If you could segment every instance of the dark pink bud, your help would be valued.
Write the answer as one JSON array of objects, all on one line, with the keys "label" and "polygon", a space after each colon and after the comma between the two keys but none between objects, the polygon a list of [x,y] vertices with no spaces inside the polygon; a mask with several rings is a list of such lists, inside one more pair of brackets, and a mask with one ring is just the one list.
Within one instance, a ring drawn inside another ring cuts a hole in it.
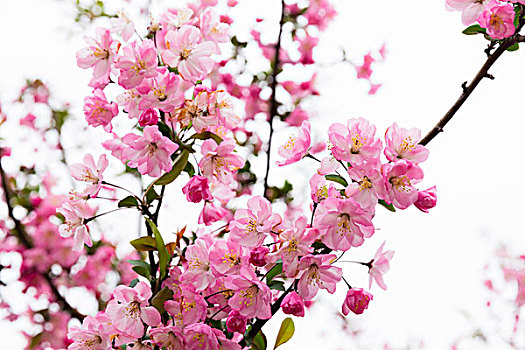
[{"label": "dark pink bud", "polygon": [[186,197],[189,202],[198,203],[203,200],[208,201],[213,200],[213,197],[209,189],[208,180],[206,177],[196,175],[192,177],[188,183],[181,189],[186,196]]},{"label": "dark pink bud", "polygon": [[346,316],[351,311],[356,314],[362,314],[368,307],[369,302],[373,299],[373,296],[369,293],[360,288],[353,288],[348,291],[344,302],[342,306],[342,313]]},{"label": "dark pink bud", "polygon": [[266,265],[267,264],[266,259],[266,257],[269,252],[270,251],[268,247],[261,246],[256,248],[251,251],[250,256],[249,262],[255,266],[262,267]]},{"label": "dark pink bud", "polygon": [[434,186],[424,191],[419,191],[418,194],[418,198],[416,202],[414,204],[417,208],[426,213],[428,213],[428,209],[430,209],[436,206],[437,198],[436,191],[436,187]]},{"label": "dark pink bud", "polygon": [[230,332],[237,332],[243,334],[244,334],[246,330],[247,319],[241,315],[240,315],[238,311],[234,310],[229,313],[229,314],[226,321],[227,330]]},{"label": "dark pink bud", "polygon": [[147,109],[140,115],[139,120],[139,125],[143,127],[151,125],[156,125],[159,119],[158,114],[156,110],[152,108],[148,108],[150,109]]},{"label": "dark pink bud", "polygon": [[304,301],[294,290],[292,292],[285,296],[281,304],[282,309],[285,314],[289,314],[300,317],[304,317],[304,307],[305,309]]}]

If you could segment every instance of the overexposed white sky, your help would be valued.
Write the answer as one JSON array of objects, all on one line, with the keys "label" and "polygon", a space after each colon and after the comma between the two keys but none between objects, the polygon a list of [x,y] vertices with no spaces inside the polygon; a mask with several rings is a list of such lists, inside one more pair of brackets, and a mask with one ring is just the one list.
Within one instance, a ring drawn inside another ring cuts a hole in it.
[{"label": "overexposed white sky", "polygon": [[[393,213],[378,208],[374,223],[379,230],[362,248],[346,254],[354,260],[369,260],[379,245],[387,239],[386,248],[397,251],[385,280],[389,289],[385,292],[373,285],[374,300],[364,315],[348,317],[371,334],[369,349],[379,349],[382,339],[400,347],[412,340],[423,339],[429,349],[446,349],[455,338],[470,333],[470,324],[462,312],[467,312],[480,322],[484,322],[483,268],[500,242],[508,243],[519,253],[525,252],[522,200],[524,196],[522,151],[525,114],[521,107],[523,91],[519,83],[525,79],[524,63],[525,51],[504,53],[490,72],[496,80],[484,80],[442,133],[429,144],[430,158],[422,166],[426,176],[420,189],[438,185],[438,206],[427,215],[414,208]],[[364,81],[357,81],[352,67],[344,64],[322,68],[317,80],[321,96],[312,107],[316,112],[312,133],[317,140],[324,139],[329,123],[362,116],[377,124],[379,135],[394,122],[405,127],[420,127],[424,135],[440,119],[461,93],[461,82],[472,79],[487,57],[482,53],[487,43],[481,37],[463,36],[460,12],[446,12],[443,0],[369,1],[335,0],[339,15],[322,36],[323,42],[314,55],[321,62],[333,62],[338,56],[338,48],[343,45],[351,58],[357,61],[370,49],[376,50],[385,42],[388,52],[386,61],[375,68],[375,81],[384,84],[376,96],[365,95],[368,89]],[[91,90],[87,87],[90,72],[77,68],[74,53],[84,45],[80,28],[70,26],[71,16],[65,0],[0,0],[0,31],[2,38],[0,61],[0,102],[11,101],[26,78],[39,77],[51,86],[53,93],[65,101],[71,101],[78,118],[77,127],[83,123],[82,100]],[[342,335],[334,310],[339,309],[346,291],[343,285],[335,295],[320,293],[323,302],[315,305],[309,317],[296,320],[296,335],[281,349],[358,349],[351,338]],[[239,9],[275,22],[268,34],[276,33],[279,0],[243,0]],[[280,184],[285,174],[297,183],[308,181],[303,174],[314,171],[316,165],[305,162],[271,173],[275,182]],[[4,349],[21,349],[24,343],[23,338],[17,334],[19,325],[9,325],[4,320],[0,329]],[[161,216],[161,228],[182,227],[188,214],[174,204],[166,209],[174,214]],[[345,276],[357,286],[367,286],[367,272],[345,264]],[[280,322],[276,319],[270,323],[266,333],[272,345]],[[80,162],[82,151],[72,150],[70,162]],[[277,144],[283,142],[292,131],[277,132]],[[65,141],[72,147],[81,142],[75,139]],[[90,135],[102,136],[103,132],[97,130]],[[173,196],[179,195],[178,189],[172,189]],[[495,344],[493,349],[506,349]],[[179,221],[170,223],[173,216]]]}]

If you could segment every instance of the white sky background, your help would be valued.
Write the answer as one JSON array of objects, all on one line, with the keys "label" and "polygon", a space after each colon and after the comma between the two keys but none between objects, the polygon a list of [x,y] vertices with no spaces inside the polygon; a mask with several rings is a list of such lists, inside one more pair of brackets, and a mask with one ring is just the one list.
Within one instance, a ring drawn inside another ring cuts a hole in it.
[{"label": "white sky background", "polygon": [[[523,92],[519,82],[525,79],[523,67],[525,51],[504,53],[490,72],[497,78],[493,81],[484,80],[442,133],[429,144],[430,158],[422,166],[426,176],[420,188],[424,189],[436,184],[438,189],[438,206],[427,215],[414,208],[394,213],[378,208],[375,223],[379,231],[360,248],[346,254],[347,259],[368,261],[381,243],[386,239],[386,248],[397,251],[385,280],[389,288],[386,292],[373,285],[374,300],[363,316],[348,318],[362,326],[373,338],[369,339],[370,349],[379,349],[383,339],[399,347],[414,339],[424,339],[428,349],[446,349],[456,337],[468,334],[472,328],[461,312],[466,310],[478,324],[484,322],[486,296],[482,284],[483,268],[500,242],[509,243],[517,253],[525,253],[522,200],[524,196],[522,151],[523,147],[524,112],[521,108]],[[318,78],[318,86],[322,96],[313,105],[317,115],[312,133],[317,141],[325,137],[329,123],[344,122],[351,117],[363,116],[377,125],[379,136],[395,121],[401,126],[422,128],[423,135],[441,118],[461,93],[461,82],[472,79],[487,57],[482,53],[487,43],[481,37],[463,36],[459,12],[446,12],[443,1],[406,0],[401,3],[387,0],[367,1],[344,0],[337,2],[339,15],[322,37],[322,45],[314,54],[320,62],[333,62],[338,56],[338,47],[344,46],[352,59],[358,62],[369,49],[376,50],[386,41],[388,51],[387,60],[376,67],[375,81],[384,84],[376,96],[366,96],[368,86],[362,81],[356,81],[353,67],[343,64],[324,68]],[[90,73],[77,68],[74,53],[84,45],[79,28],[70,26],[71,16],[64,1],[44,0],[0,1],[0,28],[2,47],[0,57],[0,99],[4,104],[14,98],[25,78],[39,77],[51,86],[52,93],[64,101],[71,101],[79,121],[76,126],[83,125],[82,100],[90,91],[87,85]],[[335,296],[320,292],[323,303],[316,305],[306,319],[296,319],[296,335],[282,349],[359,349],[351,338],[341,335],[340,324],[333,314],[343,301],[346,287],[342,284]],[[257,16],[267,18],[268,38],[277,34],[278,0],[243,1],[249,5],[238,10],[257,12]],[[274,184],[282,184],[284,173],[295,184],[306,183],[305,171],[312,173],[317,165],[305,162],[271,173]],[[1,349],[21,349],[25,341],[17,333],[21,326],[4,323],[0,327]],[[172,203],[161,217],[160,227],[171,231],[185,224],[182,220],[195,213],[183,212]],[[344,264],[345,275],[354,286],[367,286],[366,270]],[[66,140],[66,146],[74,147],[87,138],[70,126],[69,131],[76,137]],[[274,320],[266,330],[269,342],[273,344],[280,321]],[[75,149],[68,154],[71,162],[80,162],[83,153]],[[276,146],[281,144],[292,131],[277,132]],[[110,219],[101,223],[111,225],[114,230],[124,231]],[[87,135],[105,135],[100,129]],[[170,190],[174,196],[181,194],[178,188]],[[305,195],[300,193],[301,186],[296,186],[297,197]],[[90,148],[94,154],[100,154],[100,148]],[[505,349],[495,343],[493,349]],[[129,233],[118,232],[120,238]]]}]

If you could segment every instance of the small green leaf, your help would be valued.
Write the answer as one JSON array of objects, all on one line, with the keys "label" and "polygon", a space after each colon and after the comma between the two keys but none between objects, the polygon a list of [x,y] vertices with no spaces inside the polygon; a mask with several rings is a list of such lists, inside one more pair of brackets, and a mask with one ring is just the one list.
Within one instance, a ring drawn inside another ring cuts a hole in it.
[{"label": "small green leaf", "polygon": [[162,135],[172,140],[172,136],[171,138],[172,133],[170,128],[168,125],[161,121],[159,121],[157,125],[158,125],[159,133],[160,131]]},{"label": "small green leaf", "polygon": [[325,175],[325,178],[330,181],[336,182],[346,187],[348,184],[346,180],[342,176],[338,175],[333,175],[333,174],[331,175]]},{"label": "small green leaf", "polygon": [[276,280],[272,280],[268,285],[269,289],[277,290],[281,291],[285,291],[284,282]]},{"label": "small green leaf", "polygon": [[262,331],[259,331],[253,339],[252,341],[251,348],[253,350],[266,350],[267,348],[267,341],[266,337]]},{"label": "small green leaf", "polygon": [[149,268],[150,266],[149,264],[142,260],[128,260],[126,261],[134,266],[140,266]]},{"label": "small green leaf", "polygon": [[267,282],[268,286],[275,277],[283,272],[283,263],[281,262],[273,266],[271,270],[268,273],[266,277],[266,284]]},{"label": "small green leaf", "polygon": [[277,336],[274,348],[275,349],[279,346],[285,343],[291,339],[294,333],[295,329],[294,324],[292,319],[288,317],[288,318],[284,319],[282,323],[279,331]]},{"label": "small green leaf", "polygon": [[154,200],[159,198],[160,197],[154,189],[153,186],[148,190],[148,191],[146,194],[146,200],[147,204],[151,204]]},{"label": "small green leaf", "polygon": [[134,271],[138,274],[148,279],[149,279],[151,275],[150,276],[150,271],[149,269],[142,266],[133,266],[132,269]]},{"label": "small green leaf", "polygon": [[164,307],[164,302],[168,300],[171,300],[173,296],[173,291],[167,287],[165,287],[162,289],[152,298],[151,303],[161,314],[165,312],[166,311]]},{"label": "small green leaf", "polygon": [[188,149],[183,149],[181,153],[177,157],[173,166],[171,170],[163,175],[154,182],[155,184],[160,186],[169,184],[175,180],[180,174],[185,167],[188,161],[189,153]]},{"label": "small green leaf", "polygon": [[130,244],[138,251],[153,251],[157,250],[156,245],[155,239],[154,238],[149,236],[144,236],[146,237],[141,237],[137,239],[130,241]]},{"label": "small green leaf", "polygon": [[138,207],[138,202],[136,198],[130,195],[130,196],[125,197],[125,198],[118,202],[118,206],[119,208],[130,207]]},{"label": "small green leaf", "polygon": [[198,133],[191,136],[190,139],[197,139],[202,140],[211,139],[215,140],[217,144],[220,144],[223,140],[222,138],[215,134],[209,131],[203,131],[205,132]]},{"label": "small green leaf", "polygon": [[382,205],[384,207],[388,210],[392,212],[396,212],[395,207],[394,208],[393,204],[387,204],[384,200],[380,199],[378,200],[378,204]]},{"label": "small green leaf", "polygon": [[191,162],[187,162],[187,163],[183,171],[184,171],[191,177],[193,177],[195,173],[195,169],[192,164]]},{"label": "small green leaf", "polygon": [[139,280],[135,278],[135,279],[132,280],[129,285],[130,288],[133,288],[138,284]]},{"label": "small green leaf", "polygon": [[519,43],[516,43],[506,49],[508,51],[517,51],[519,48]]},{"label": "small green leaf", "polygon": [[464,34],[467,35],[486,34],[486,29],[477,24],[470,26],[461,32]]},{"label": "small green leaf", "polygon": [[161,276],[161,278],[164,278],[166,274],[166,269],[168,264],[170,260],[170,256],[166,248],[162,237],[156,226],[150,219],[146,218],[146,220],[150,227],[154,235],[158,252],[159,260],[159,265]]}]

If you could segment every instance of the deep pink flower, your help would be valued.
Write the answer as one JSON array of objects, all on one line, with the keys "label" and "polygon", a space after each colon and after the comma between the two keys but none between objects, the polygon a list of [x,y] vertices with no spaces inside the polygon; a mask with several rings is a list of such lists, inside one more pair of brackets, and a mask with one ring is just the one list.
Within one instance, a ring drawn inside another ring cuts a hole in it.
[{"label": "deep pink flower", "polygon": [[301,216],[295,220],[293,229],[286,230],[279,235],[279,239],[281,243],[280,247],[275,254],[275,258],[281,258],[283,263],[283,270],[287,278],[288,277],[295,277],[298,272],[298,265],[299,257],[306,255],[314,250],[310,245],[316,240],[319,233],[316,229],[307,229],[308,224],[308,220],[305,216]]},{"label": "deep pink flower", "polygon": [[231,220],[232,218],[231,212],[227,209],[220,205],[216,205],[212,202],[205,202],[204,206],[199,216],[198,223],[201,224],[205,224],[206,226],[210,225],[215,222],[222,220],[227,221]]},{"label": "deep pink flower", "polygon": [[369,288],[371,287],[373,279],[384,291],[387,287],[383,280],[383,276],[389,269],[389,261],[394,257],[394,251],[390,251],[383,252],[383,248],[386,242],[384,242],[379,248],[371,262],[371,266],[369,270]]},{"label": "deep pink flower", "polygon": [[236,143],[234,139],[225,140],[218,144],[212,139],[208,139],[201,145],[201,152],[204,156],[199,163],[199,166],[204,176],[211,178],[215,177],[224,184],[230,184],[233,180],[233,172],[240,168],[244,165],[244,159],[238,155],[233,153]]},{"label": "deep pink flower", "polygon": [[331,265],[332,262],[337,258],[335,254],[325,255],[312,255],[310,254],[301,258],[298,268],[301,272],[297,290],[299,295],[306,300],[312,300],[317,294],[319,289],[325,289],[331,294],[335,292],[337,282],[341,281],[342,269]]},{"label": "deep pink flower", "polygon": [[416,202],[414,204],[417,208],[426,213],[428,213],[428,210],[436,206],[437,199],[436,190],[436,186],[435,186],[423,191],[418,191],[418,198]]},{"label": "deep pink flower", "polygon": [[136,43],[132,43],[128,46],[124,47],[122,55],[118,59],[115,65],[116,68],[120,69],[120,75],[117,83],[126,89],[134,88],[142,82],[144,78],[154,78],[158,73],[156,69],[157,65],[157,50],[152,40],[145,40],[139,45]]},{"label": "deep pink flower", "polygon": [[293,291],[286,295],[281,304],[282,309],[285,314],[289,314],[300,317],[304,317],[304,307],[305,309],[304,300],[294,291]]},{"label": "deep pink flower", "polygon": [[398,159],[405,159],[417,164],[424,161],[428,158],[429,150],[424,146],[419,144],[421,137],[421,132],[418,128],[413,128],[409,130],[404,128],[399,128],[395,122],[391,127],[388,128],[385,134],[385,141],[386,145],[384,151],[386,158],[390,161],[395,161]]},{"label": "deep pink flower", "polygon": [[212,70],[214,62],[211,56],[215,51],[215,44],[210,41],[201,42],[202,34],[200,30],[196,27],[188,25],[183,25],[179,30],[171,30],[166,34],[165,39],[167,50],[162,52],[162,59],[168,66],[177,68],[183,79],[193,82],[204,79]]},{"label": "deep pink flower", "polygon": [[413,184],[418,183],[423,177],[423,171],[416,165],[409,161],[404,160],[400,160],[394,163],[390,163],[383,165],[382,171],[385,182],[387,192],[386,201],[393,204],[400,209],[405,209],[416,202],[418,198],[418,192],[413,186]]},{"label": "deep pink flower", "polygon": [[228,315],[226,322],[227,330],[230,332],[237,332],[241,334],[244,334],[246,330],[247,320],[247,318],[243,316],[236,310],[232,310]]},{"label": "deep pink flower", "polygon": [[351,310],[355,314],[362,314],[368,307],[369,302],[373,299],[373,296],[369,293],[360,288],[352,288],[347,292],[345,300],[342,306],[342,313],[346,316]]},{"label": "deep pink flower", "polygon": [[138,121],[140,126],[144,127],[150,125],[157,125],[159,119],[158,114],[156,110],[151,108],[148,108],[141,114]]},{"label": "deep pink flower", "polygon": [[91,238],[87,227],[84,223],[84,219],[86,218],[86,210],[81,202],[69,203],[65,202],[61,207],[56,210],[56,212],[62,214],[64,217],[65,222],[59,227],[59,232],[62,237],[68,237],[72,235],[74,236],[74,246],[73,250],[78,251],[82,250],[84,244],[91,246],[92,244]]},{"label": "deep pink flower", "polygon": [[494,39],[503,39],[514,34],[515,30],[514,21],[515,15],[514,8],[511,4],[504,2],[500,2],[495,0],[491,0],[486,6],[485,9],[477,19],[482,27],[487,29],[487,34]]},{"label": "deep pink flower", "polygon": [[249,262],[253,265],[259,267],[263,267],[268,263],[267,260],[267,256],[270,251],[268,247],[264,246],[261,246],[254,249],[250,252],[250,257]]},{"label": "deep pink flower", "polygon": [[355,66],[355,67],[357,74],[357,78],[360,79],[364,79],[369,80],[372,74],[372,70],[371,66],[374,62],[376,60],[372,57],[370,52],[364,56],[363,60],[363,64],[360,66]]},{"label": "deep pink flower", "polygon": [[195,175],[190,180],[182,189],[182,191],[186,196],[186,198],[189,202],[198,203],[203,200],[208,201],[214,200],[210,191],[208,181],[206,177]]},{"label": "deep pink flower", "polygon": [[232,275],[230,274],[241,275],[247,277],[253,274],[253,269],[248,266],[249,257],[248,253],[248,249],[240,245],[236,242],[232,241],[216,240],[210,250],[209,258],[213,268],[218,274],[218,276],[223,275]]},{"label": "deep pink flower", "polygon": [[157,126],[145,126],[142,136],[131,133],[126,135],[122,138],[123,143],[128,146],[124,151],[124,155],[129,161],[128,166],[136,169],[143,175],[149,175],[153,177],[157,177],[161,175],[163,171],[170,171],[172,167],[170,156],[180,147],[164,136],[160,133]]},{"label": "deep pink flower", "polygon": [[72,165],[70,169],[72,175],[76,180],[81,181],[87,182],[88,184],[87,188],[83,192],[83,194],[88,194],[92,197],[97,195],[102,186],[103,177],[102,174],[108,165],[108,161],[105,155],[103,153],[99,158],[97,164],[95,164],[92,154],[86,154],[83,160],[83,164],[77,163]]},{"label": "deep pink flower", "polygon": [[307,155],[309,150],[311,141],[310,134],[310,124],[308,121],[304,121],[301,125],[298,137],[292,135],[287,142],[287,143],[279,147],[278,154],[284,158],[284,161],[277,162],[278,166],[282,166],[294,163],[300,160]]},{"label": "deep pink flower", "polygon": [[372,161],[378,159],[382,148],[381,140],[375,138],[375,133],[376,129],[374,125],[370,125],[368,121],[362,118],[348,120],[347,127],[339,123],[335,123],[330,126],[328,132],[330,140],[333,146],[331,150],[336,159],[349,162],[353,165],[361,164],[365,161]]},{"label": "deep pink flower", "polygon": [[109,103],[103,91],[99,89],[95,89],[93,92],[93,96],[89,96],[85,97],[84,102],[84,110],[85,118],[88,124],[94,127],[103,126],[107,132],[111,132],[112,128],[111,122],[114,117],[118,115],[118,105],[113,102]]}]

